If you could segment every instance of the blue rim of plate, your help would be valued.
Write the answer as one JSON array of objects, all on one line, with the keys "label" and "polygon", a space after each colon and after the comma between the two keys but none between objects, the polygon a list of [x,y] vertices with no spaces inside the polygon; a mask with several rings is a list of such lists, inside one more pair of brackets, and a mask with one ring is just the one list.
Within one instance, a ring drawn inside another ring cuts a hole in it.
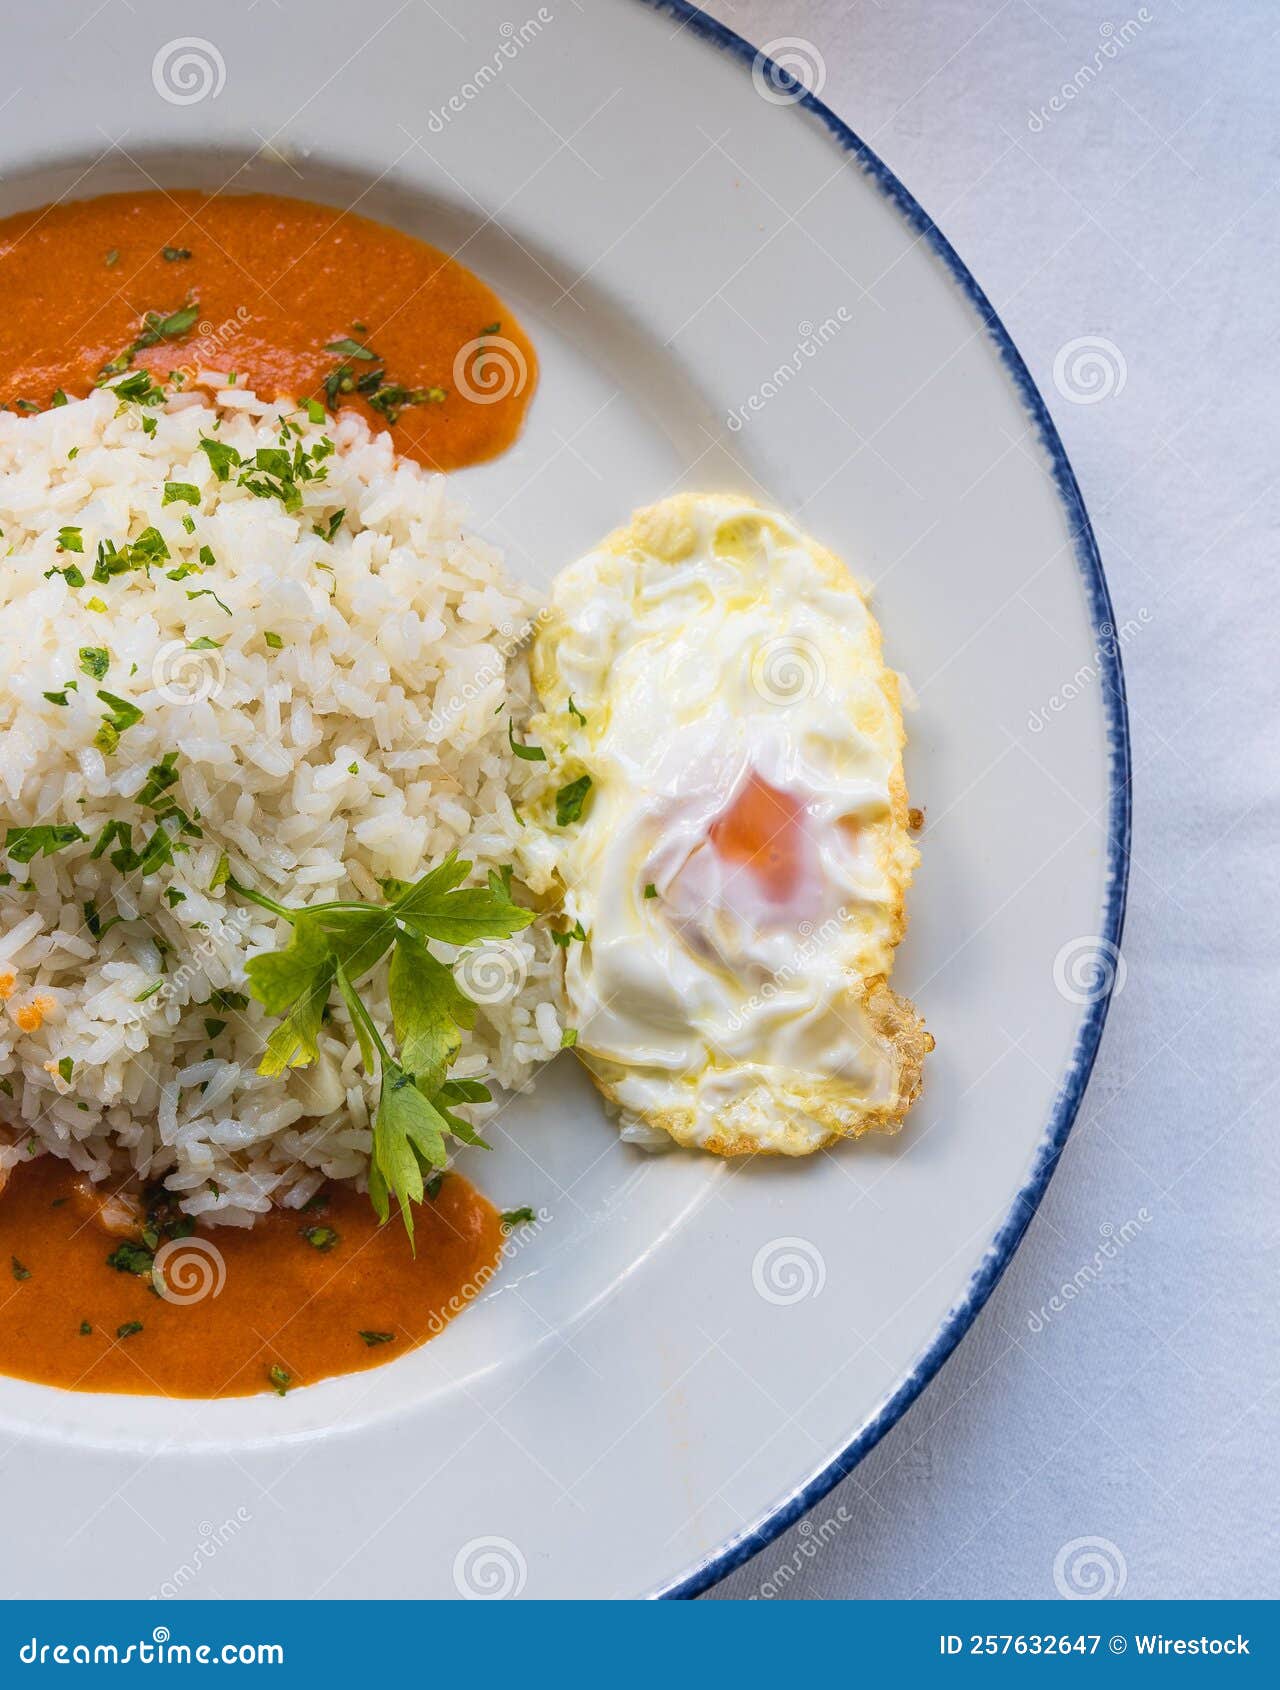
[{"label": "blue rim of plate", "polygon": [[[867,175],[939,257],[975,309],[1036,429],[1050,460],[1054,482],[1068,517],[1075,555],[1085,585],[1097,644],[1107,728],[1110,782],[1106,897],[1099,941],[1119,948],[1124,924],[1132,812],[1130,747],[1125,687],[1109,592],[1093,531],[1070,462],[1039,389],[994,307],[942,232],[900,180],[848,125],[766,54],[686,0],[643,0],[644,4],[675,17],[695,35],[745,64],[768,74],[771,84],[796,96],[789,104],[816,116],[842,150],[854,156]],[[1043,1196],[1079,1110],[1094,1063],[1110,1001],[1110,989],[1087,1009],[1034,1165],[968,1288],[913,1369],[878,1413],[811,1479],[777,1504],[762,1521],[724,1543],[708,1557],[653,1594],[663,1599],[693,1599],[768,1545],[851,1472],[917,1399],[973,1323],[1013,1256]]]}]

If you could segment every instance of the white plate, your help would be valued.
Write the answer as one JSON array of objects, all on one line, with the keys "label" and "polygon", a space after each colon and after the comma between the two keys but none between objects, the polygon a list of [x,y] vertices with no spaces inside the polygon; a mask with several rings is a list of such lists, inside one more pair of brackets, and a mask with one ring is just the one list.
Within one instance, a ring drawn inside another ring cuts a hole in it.
[{"label": "white plate", "polygon": [[863,1454],[928,1380],[971,1321],[1025,1228],[1076,1110],[1098,1040],[1121,919],[1128,817],[1125,710],[1104,582],[1077,489],[1042,402],[989,304],[915,202],[837,119],[724,31],[682,7],[618,0],[505,15],[474,0],[212,8],[147,0],[97,11],[59,0],[25,15],[20,88],[0,110],[0,210],[156,182],[278,190],[358,209],[454,249],[507,297],[537,340],[545,374],[524,436],[512,453],[464,478],[478,518],[539,582],[637,506],[674,488],[759,487],[872,580],[890,658],[916,685],[907,777],[929,821],[896,983],[918,1001],[938,1039],[924,1098],[903,1135],[790,1166],[644,1157],[620,1147],[571,1060],[559,1062],[531,1106],[512,1107],[482,1180],[499,1201],[544,1206],[554,1215],[483,1300],[434,1344],[387,1367],[289,1395],[205,1404],[67,1394],[0,1379],[7,1528],[0,1551],[8,1595],[583,1595],[697,1589],[768,1538]]}]

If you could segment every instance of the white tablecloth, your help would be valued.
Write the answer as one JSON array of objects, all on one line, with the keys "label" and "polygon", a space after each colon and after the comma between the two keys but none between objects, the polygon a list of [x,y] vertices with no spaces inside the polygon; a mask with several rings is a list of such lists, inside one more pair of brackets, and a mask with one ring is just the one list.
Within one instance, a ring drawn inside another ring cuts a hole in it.
[{"label": "white tablecloth", "polygon": [[[945,231],[995,303],[1051,405],[1092,515],[1121,625],[1139,624],[1124,653],[1132,714],[1136,816],[1123,994],[1115,1001],[1094,1080],[1050,1193],[1004,1280],[941,1376],[859,1469],[795,1528],[717,1587],[716,1597],[1040,1597],[1092,1574],[1127,1597],[1274,1595],[1277,1568],[1278,1198],[1272,1037],[1278,1015],[1280,776],[1276,587],[1280,413],[1280,202],[1275,13],[1260,2],[1223,7],[1164,0],[1111,12],[1083,0],[709,0],[708,9],[759,46],[789,36],[809,44],[824,98],[899,174]],[[1052,381],[1056,351],[1081,335],[1107,337],[1125,379],[1097,403],[1068,403]]]}]

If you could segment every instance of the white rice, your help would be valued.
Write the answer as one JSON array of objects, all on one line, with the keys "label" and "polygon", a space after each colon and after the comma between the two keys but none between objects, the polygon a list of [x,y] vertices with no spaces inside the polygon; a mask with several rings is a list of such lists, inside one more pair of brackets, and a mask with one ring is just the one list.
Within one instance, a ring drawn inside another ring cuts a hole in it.
[{"label": "white rice", "polygon": [[[194,1216],[245,1225],[276,1202],[301,1206],[326,1178],[363,1180],[370,1146],[370,1092],[340,1007],[322,1036],[322,1063],[274,1081],[254,1073],[272,1020],[258,1007],[218,1008],[216,992],[245,992],[245,959],[286,942],[286,925],[210,883],[224,850],[234,876],[290,906],[340,897],[380,898],[381,878],[413,879],[454,848],[476,863],[476,878],[517,858],[520,828],[512,804],[536,770],[511,756],[507,722],[527,709],[527,682],[513,658],[533,610],[528,594],[505,577],[498,553],[463,527],[442,480],[395,456],[391,440],[348,413],[319,427],[295,417],[308,451],[328,432],[337,449],[297,515],[214,475],[200,435],[252,452],[279,444],[279,408],[232,389],[225,405],[193,391],[147,411],[103,391],[30,419],[0,413],[0,829],[74,822],[89,838],[25,865],[0,850],[0,991],[0,1155],[0,1171],[47,1149],[96,1180],[133,1171],[145,1181],[164,1180]],[[556,952],[543,922],[510,940],[464,954],[457,976],[481,1007],[454,1071],[521,1088],[560,1045]],[[91,858],[92,843],[113,818],[132,823],[135,847],[150,830],[150,814],[135,801],[151,767],[177,751],[176,801],[203,830],[173,862],[144,877]],[[97,543],[133,541],[152,525],[172,554],[160,567],[92,581]],[[109,755],[93,744],[104,716],[101,687],[145,711]],[[111,667],[100,681],[81,672],[81,647],[106,647]],[[216,564],[176,582],[166,572],[197,561],[200,546],[212,548]],[[201,503],[162,502],[165,482],[195,484]],[[381,968],[364,994],[385,1026]],[[83,554],[58,550],[61,527],[81,529]],[[342,508],[347,513],[332,544],[312,531]],[[78,589],[50,571],[75,564],[87,579]],[[85,919],[91,903],[100,926],[122,918],[95,938]],[[45,698],[75,680],[64,707]],[[206,1017],[228,1023],[210,1037]]]}]

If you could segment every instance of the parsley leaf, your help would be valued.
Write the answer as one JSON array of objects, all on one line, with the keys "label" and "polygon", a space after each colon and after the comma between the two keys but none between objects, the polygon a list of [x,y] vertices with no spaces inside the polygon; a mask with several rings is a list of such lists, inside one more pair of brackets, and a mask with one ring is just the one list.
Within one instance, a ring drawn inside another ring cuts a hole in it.
[{"label": "parsley leaf", "polygon": [[452,970],[432,956],[423,942],[403,932],[397,938],[389,971],[388,985],[394,1029],[404,1065],[411,1073],[428,1080],[430,1090],[438,1086],[461,1048],[461,1029],[475,1024],[475,1006],[457,986]]},{"label": "parsley leaf", "polygon": [[562,787],[557,792],[555,798],[555,810],[557,826],[563,827],[579,820],[583,812],[584,805],[593,783],[590,775],[584,775]]},{"label": "parsley leaf", "polygon": [[76,824],[55,824],[8,828],[5,837],[5,851],[16,863],[29,863],[37,854],[46,857],[77,841],[87,840],[88,836]]},{"label": "parsley leaf", "polygon": [[540,747],[534,745],[517,743],[514,738],[514,731],[513,724],[509,718],[508,725],[509,742],[512,751],[516,757],[526,761],[546,761],[545,751]]},{"label": "parsley leaf", "polygon": [[226,443],[208,437],[200,436],[199,445],[206,454],[219,483],[229,481],[232,470],[241,467],[242,459],[236,448]]}]

